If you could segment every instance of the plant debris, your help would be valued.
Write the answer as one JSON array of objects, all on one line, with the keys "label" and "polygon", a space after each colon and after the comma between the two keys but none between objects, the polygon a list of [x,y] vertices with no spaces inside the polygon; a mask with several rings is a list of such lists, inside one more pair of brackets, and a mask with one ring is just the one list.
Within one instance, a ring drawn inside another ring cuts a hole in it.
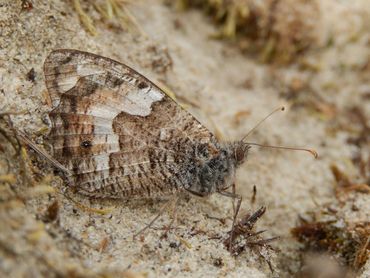
[{"label": "plant debris", "polygon": [[89,15],[82,9],[81,5],[80,0],[72,0],[72,1],[74,8],[79,16],[81,22],[87,30],[91,35],[96,36],[97,34],[96,28],[94,24],[93,25],[93,21]]},{"label": "plant debris", "polygon": [[21,10],[23,11],[27,11],[27,12],[32,10],[33,9],[33,5],[31,1],[29,0],[21,0]]},{"label": "plant debris", "polygon": [[31,68],[26,75],[27,79],[32,82],[35,82],[36,77],[36,73],[34,69],[35,68]]},{"label": "plant debris", "polygon": [[212,37],[235,40],[240,48],[250,53],[258,53],[261,61],[266,62],[289,63],[293,61],[295,57],[304,53],[308,50],[318,46],[318,24],[320,17],[319,8],[316,1],[312,0],[273,0],[267,1],[239,0],[234,1],[222,0],[218,1],[210,0],[177,0],[174,5],[179,10],[183,10],[189,7],[194,7],[202,10],[207,14],[212,17],[215,23],[219,25],[219,32]]},{"label": "plant debris", "polygon": [[353,126],[353,123],[356,123],[357,128],[356,133],[354,136],[350,136],[347,140],[348,143],[351,144],[358,146],[359,148],[364,147],[367,145],[370,145],[370,127],[368,124],[368,118],[365,114],[365,113],[361,108],[357,106],[354,106],[347,109],[345,118],[347,119],[349,125]]},{"label": "plant debris", "polygon": [[358,183],[351,181],[349,177],[344,173],[334,164],[331,165],[331,170],[333,174],[336,181],[335,192],[336,196],[338,200],[341,200],[341,197],[352,191],[361,192],[359,193],[369,194],[370,192],[370,185],[368,184],[362,183]]},{"label": "plant debris", "polygon": [[51,222],[57,219],[58,218],[59,210],[59,204],[57,200],[55,200],[50,204],[49,204],[43,216],[43,220],[46,222]]},{"label": "plant debris", "polygon": [[248,248],[255,252],[265,260],[268,264],[273,273],[273,269],[270,260],[261,253],[261,250],[264,249],[275,250],[271,247],[270,243],[278,239],[278,237],[274,237],[266,239],[262,238],[260,235],[266,231],[255,231],[254,227],[259,218],[263,216],[266,211],[266,207],[262,207],[252,214],[247,214],[240,219],[236,224],[234,228],[233,233],[229,232],[228,237],[223,241],[224,245],[229,252],[235,257],[240,255],[244,251]]},{"label": "plant debris", "polygon": [[251,204],[254,204],[256,201],[257,192],[257,188],[256,185],[253,185],[253,194],[251,198]]},{"label": "plant debris", "polygon": [[[101,17],[102,20],[109,21],[116,19],[121,28],[130,32],[137,33],[145,37],[147,37],[145,33],[137,22],[134,16],[129,11],[126,6],[130,1],[110,0],[106,0],[102,1],[94,1],[89,5],[96,10]],[[95,26],[94,21],[91,16],[87,13],[81,5],[80,0],[72,0],[73,6],[78,15],[83,25],[91,35],[96,36],[98,33]]]},{"label": "plant debris", "polygon": [[[335,196],[338,202],[332,203],[314,213],[310,213],[311,216],[309,220],[301,218],[300,223],[297,227],[293,228],[291,232],[296,239],[304,245],[302,250],[304,254],[315,253],[331,255],[336,260],[337,268],[333,267],[333,271],[338,271],[342,268],[341,272],[346,273],[359,272],[366,263],[370,255],[370,222],[366,219],[352,219],[347,216],[346,209],[351,208],[352,211],[359,211],[367,207],[357,207],[356,202],[358,194],[370,194],[370,186],[367,184],[368,180],[367,172],[359,169],[359,175],[356,180],[348,175],[334,163],[330,166],[335,182]],[[362,155],[357,156],[357,165],[366,168]],[[313,264],[312,260],[304,262],[305,268],[310,269]],[[312,268],[311,271],[317,273],[317,269]],[[303,275],[302,277],[312,277]],[[349,277],[344,275],[343,277]]]},{"label": "plant debris", "polygon": [[299,226],[292,229],[293,236],[300,242],[304,244],[304,251],[324,253],[328,252],[337,258],[341,264],[351,267],[357,270],[365,264],[369,257],[370,248],[369,243],[370,231],[370,227],[369,223],[356,223],[355,226],[346,224],[343,219],[338,219],[335,221],[331,220],[325,221],[314,220],[301,223]]}]

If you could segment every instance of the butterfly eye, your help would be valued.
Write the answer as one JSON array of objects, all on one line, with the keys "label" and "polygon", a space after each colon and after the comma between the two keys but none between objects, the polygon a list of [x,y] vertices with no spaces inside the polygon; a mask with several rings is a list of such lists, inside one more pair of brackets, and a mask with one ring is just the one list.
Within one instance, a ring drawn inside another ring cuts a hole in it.
[{"label": "butterfly eye", "polygon": [[235,157],[236,161],[241,162],[244,160],[245,154],[245,149],[242,147],[238,147],[235,152]]},{"label": "butterfly eye", "polygon": [[81,142],[81,147],[88,148],[92,146],[92,145],[91,141],[86,141],[88,140]]}]

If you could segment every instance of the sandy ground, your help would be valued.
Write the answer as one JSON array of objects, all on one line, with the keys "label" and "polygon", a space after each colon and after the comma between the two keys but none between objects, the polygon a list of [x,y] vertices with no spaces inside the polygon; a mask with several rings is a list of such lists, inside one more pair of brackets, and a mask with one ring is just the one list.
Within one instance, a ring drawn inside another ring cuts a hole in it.
[{"label": "sandy ground", "polygon": [[[159,1],[141,2],[128,6],[148,38],[124,31],[115,23],[97,23],[98,35],[94,37],[85,31],[69,2],[33,1],[33,9],[21,11],[21,1],[0,1],[0,112],[25,112],[11,117],[14,127],[27,133],[36,143],[43,144],[42,134],[47,126],[47,112],[51,110],[46,97],[42,68],[44,59],[51,50],[59,48],[72,48],[97,53],[126,63],[154,81],[160,81],[173,90],[182,104],[211,130],[215,131],[226,140],[239,140],[262,118],[277,107],[284,105],[288,108],[286,112],[276,114],[250,136],[249,141],[270,144],[308,147],[316,149],[320,156],[317,160],[305,153],[252,148],[247,161],[237,172],[237,192],[243,196],[242,213],[253,211],[262,205],[267,206],[267,212],[257,225],[259,230],[266,229],[266,236],[281,236],[272,245],[281,251],[269,253],[275,271],[272,275],[266,263],[250,250],[233,259],[220,241],[209,237],[226,233],[231,226],[232,207],[229,199],[214,195],[207,199],[195,197],[182,199],[177,209],[178,219],[176,233],[170,233],[167,239],[161,239],[162,230],[150,230],[140,240],[133,240],[131,236],[152,219],[161,207],[161,203],[151,201],[131,202],[92,200],[76,195],[73,200],[90,207],[110,210],[105,214],[88,212],[63,196],[60,191],[63,186],[61,180],[53,175],[49,183],[56,189],[55,193],[30,195],[36,190],[19,177],[19,163],[6,157],[9,146],[2,147],[1,174],[10,173],[17,175],[17,182],[2,186],[0,249],[0,275],[14,277],[119,275],[127,277],[290,277],[299,270],[299,244],[290,236],[290,229],[297,225],[298,217],[310,211],[317,211],[328,203],[336,204],[334,193],[334,179],[329,167],[334,162],[351,177],[358,177],[357,169],[348,162],[358,147],[347,143],[348,133],[345,129],[332,134],[327,131],[333,124],[333,118],[328,119],[306,109],[290,108],[293,104],[282,94],[294,79],[304,80],[321,97],[335,106],[338,112],[334,118],[339,117],[346,107],[358,106],[363,109],[368,121],[370,112],[369,91],[369,79],[364,72],[358,73],[369,61],[369,32],[370,8],[364,0],[348,4],[331,0],[320,5],[321,16],[319,38],[323,46],[330,35],[335,38],[332,46],[308,53],[306,58],[309,64],[321,69],[315,73],[302,69],[296,64],[280,67],[258,63],[257,59],[241,54],[237,48],[224,42],[208,39],[217,30],[199,11],[176,12]],[[348,221],[369,221],[369,195],[354,192],[343,213]],[[56,200],[59,205],[57,219],[51,222],[45,221],[46,208]],[[155,225],[160,227],[169,223],[170,219],[166,213]],[[257,185],[257,198],[255,204],[250,203],[253,185]],[[46,163],[38,162],[42,172],[53,174]],[[248,111],[239,123],[235,123],[235,115],[241,111]],[[369,262],[358,277],[370,277]],[[27,77],[27,73],[33,68],[35,72],[34,82]],[[206,216],[227,218],[225,224]],[[98,18],[97,12],[90,8],[91,18]],[[19,193],[24,197],[14,198],[14,191]],[[193,231],[205,231],[194,236]],[[353,204],[359,209],[355,211],[351,209]],[[7,168],[7,159],[12,168]],[[369,151],[369,143],[364,150]]]}]

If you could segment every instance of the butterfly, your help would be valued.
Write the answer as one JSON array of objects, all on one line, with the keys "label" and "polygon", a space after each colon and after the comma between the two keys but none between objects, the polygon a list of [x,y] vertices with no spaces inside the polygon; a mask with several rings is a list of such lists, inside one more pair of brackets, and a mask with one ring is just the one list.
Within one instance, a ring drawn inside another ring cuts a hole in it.
[{"label": "butterfly", "polygon": [[[255,143],[245,143],[245,138],[232,142],[221,142],[193,116],[185,110],[162,90],[145,77],[126,65],[105,57],[82,51],[66,49],[59,49],[50,53],[44,64],[45,82],[52,101],[52,109],[49,115],[51,122],[51,128],[48,138],[53,154],[49,159],[57,168],[62,169],[70,185],[79,193],[95,198],[138,199],[172,195],[184,191],[203,197],[216,193],[229,197],[238,202],[234,204],[234,214],[229,247],[231,249],[236,218],[242,201],[241,196],[235,193],[235,171],[246,159],[251,145],[266,146]],[[267,147],[309,151],[316,157],[316,152],[307,149],[271,146]],[[252,129],[247,135],[272,114],[275,110]],[[146,227],[147,228],[157,219],[159,215]]]},{"label": "butterfly", "polygon": [[161,196],[175,193],[184,190],[199,196],[207,196],[216,192],[233,197],[236,194],[225,191],[234,184],[236,168],[244,162],[248,153],[249,145],[242,141],[230,142],[221,142],[193,116],[185,110],[151,81],[128,66],[113,60],[90,53],[75,50],[61,49],[51,52],[44,62],[44,70],[46,85],[52,100],[53,109],[49,114],[52,126],[48,139],[52,147],[53,157],[69,171],[71,182],[78,192],[92,197],[104,198],[134,199]]}]

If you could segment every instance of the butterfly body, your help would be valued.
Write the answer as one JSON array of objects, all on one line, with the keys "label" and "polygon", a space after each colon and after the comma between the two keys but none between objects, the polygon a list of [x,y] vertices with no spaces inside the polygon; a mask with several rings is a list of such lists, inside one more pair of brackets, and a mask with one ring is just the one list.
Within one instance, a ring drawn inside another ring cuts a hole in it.
[{"label": "butterfly body", "polygon": [[73,50],[56,50],[49,55],[45,62],[44,69],[46,82],[53,104],[53,109],[49,114],[52,125],[48,139],[52,148],[54,158],[70,172],[70,179],[78,192],[94,197],[130,199],[172,194],[181,190],[186,190],[196,195],[204,196],[225,190],[233,184],[236,169],[244,160],[248,152],[248,145],[243,142],[227,143],[220,143],[215,136],[153,83],[132,69],[116,61],[89,53]]},{"label": "butterfly body", "polygon": [[[216,150],[217,154],[210,157],[206,154],[210,151],[203,146],[198,146],[198,154],[194,155],[196,161],[202,161],[197,164],[193,164],[187,172],[188,176],[188,184],[191,186],[185,189],[196,195],[202,196],[206,196],[216,192],[220,192],[229,188],[235,182],[235,173],[237,168],[244,160],[244,153],[248,152],[248,147],[242,142],[238,142],[234,143],[228,143],[220,145],[218,149]],[[243,155],[242,160],[238,160],[238,157],[234,154],[243,149]],[[205,157],[205,161],[201,159]]]}]

